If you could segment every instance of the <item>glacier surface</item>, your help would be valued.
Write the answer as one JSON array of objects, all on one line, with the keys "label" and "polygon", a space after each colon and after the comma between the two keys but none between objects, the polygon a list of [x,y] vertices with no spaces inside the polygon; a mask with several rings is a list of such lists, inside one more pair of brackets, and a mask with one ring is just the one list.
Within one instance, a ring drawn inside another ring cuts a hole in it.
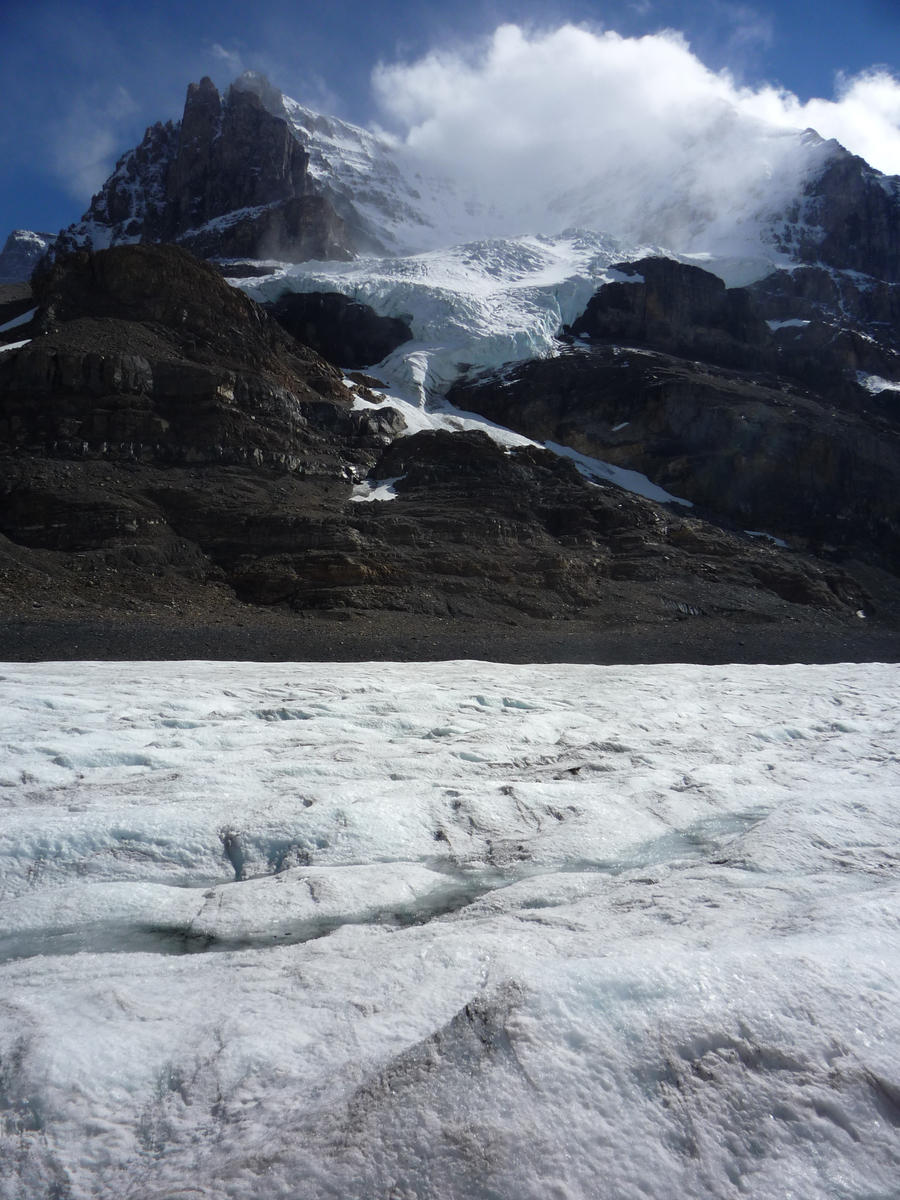
[{"label": "glacier surface", "polygon": [[897,880],[900,675],[895,665],[534,667],[452,661],[438,664],[69,663],[0,666],[0,962],[0,1194],[3,1200],[302,1197],[481,1198],[894,1198],[900,1163],[900,891]]}]

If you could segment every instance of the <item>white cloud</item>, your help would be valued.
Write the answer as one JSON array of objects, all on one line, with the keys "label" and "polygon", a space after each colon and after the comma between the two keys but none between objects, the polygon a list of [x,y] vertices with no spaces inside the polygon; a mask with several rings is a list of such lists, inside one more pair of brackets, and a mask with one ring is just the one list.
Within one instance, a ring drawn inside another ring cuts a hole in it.
[{"label": "white cloud", "polygon": [[219,43],[215,42],[210,48],[210,52],[212,56],[221,61],[234,76],[240,75],[244,70],[243,60],[240,52],[227,49]]},{"label": "white cloud", "polygon": [[693,234],[727,213],[730,221],[756,206],[778,204],[771,180],[780,179],[786,192],[796,185],[806,165],[805,153],[793,132],[813,125],[825,138],[834,137],[881,169],[900,172],[900,81],[884,70],[841,81],[836,99],[801,103],[795,96],[771,87],[743,88],[727,73],[708,70],[680,35],[671,31],[633,39],[571,25],[532,34],[515,25],[505,25],[469,54],[433,52],[415,62],[378,66],[372,80],[380,107],[409,153],[467,183],[488,207],[519,212],[523,228],[554,195],[561,218],[640,237],[649,236],[689,249]]},{"label": "white cloud", "polygon": [[848,149],[866,159],[871,165],[888,174],[900,174],[900,79],[884,68],[874,68],[853,77],[838,77],[835,100],[815,98],[803,103],[791,93],[770,88],[738,92],[737,103],[747,111],[784,128],[813,128],[825,138],[835,138]]},{"label": "white cloud", "polygon": [[62,121],[56,126],[51,150],[54,171],[68,192],[82,203],[100,188],[110,173],[127,140],[125,132],[138,106],[128,90],[120,85],[107,91],[96,88],[70,104]]}]

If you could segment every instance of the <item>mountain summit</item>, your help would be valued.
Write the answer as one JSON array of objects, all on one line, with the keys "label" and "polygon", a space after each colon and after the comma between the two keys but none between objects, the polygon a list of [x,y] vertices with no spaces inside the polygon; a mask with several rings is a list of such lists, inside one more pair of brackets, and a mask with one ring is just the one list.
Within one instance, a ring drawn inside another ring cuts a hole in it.
[{"label": "mountain summit", "polygon": [[123,156],[80,223],[68,231],[69,241],[99,247],[126,242],[177,242],[203,257],[277,257],[292,261],[351,257],[355,246],[341,220],[310,174],[309,157],[283,114],[277,112],[282,97],[258,77],[242,77],[222,97],[209,77],[189,86],[181,122],[151,125],[140,145]]},{"label": "mountain summit", "polygon": [[[661,177],[661,165],[646,149],[620,147],[612,158],[585,135],[583,151],[572,152],[569,134],[559,140],[566,153],[545,147],[543,170],[522,167],[523,148],[498,145],[496,169],[476,172],[461,152],[454,171],[430,161],[426,150],[315,112],[289,99],[257,72],[245,72],[221,95],[208,77],[189,86],[181,122],[151,125],[140,145],[125,154],[81,220],[68,231],[69,241],[98,248],[132,241],[176,241],[204,257],[276,258],[285,261],[348,259],[358,254],[410,254],[473,240],[529,234],[556,235],[569,227],[602,231],[638,248],[664,247],[668,253],[712,256],[717,259],[813,262],[896,281],[900,276],[900,181],[880,174],[834,141],[825,141],[812,130],[788,132],[732,117],[718,117],[707,153],[695,144],[684,145],[678,170]],[[729,163],[715,164],[718,144],[728,145]]]}]

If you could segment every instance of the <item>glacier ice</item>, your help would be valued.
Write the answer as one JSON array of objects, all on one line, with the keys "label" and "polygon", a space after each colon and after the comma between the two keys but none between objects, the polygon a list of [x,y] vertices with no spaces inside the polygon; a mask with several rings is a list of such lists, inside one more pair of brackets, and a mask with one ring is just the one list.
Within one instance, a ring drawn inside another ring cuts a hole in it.
[{"label": "glacier ice", "polygon": [[0,1197],[31,1198],[405,1196],[644,1197],[892,1197],[897,1179],[900,1061],[896,786],[900,676],[895,665],[580,668],[456,662],[435,664],[54,663],[0,667],[0,912]]},{"label": "glacier ice", "polygon": [[376,309],[380,315],[402,318],[410,323],[414,338],[373,368],[393,390],[422,404],[443,395],[462,369],[495,368],[508,362],[555,353],[560,328],[576,319],[597,287],[612,280],[638,281],[609,268],[623,257],[623,247],[609,237],[573,231],[560,237],[529,237],[481,241],[399,258],[361,258],[349,263],[272,264],[274,272],[262,278],[230,280],[259,301],[275,300],[287,292],[339,291]]}]

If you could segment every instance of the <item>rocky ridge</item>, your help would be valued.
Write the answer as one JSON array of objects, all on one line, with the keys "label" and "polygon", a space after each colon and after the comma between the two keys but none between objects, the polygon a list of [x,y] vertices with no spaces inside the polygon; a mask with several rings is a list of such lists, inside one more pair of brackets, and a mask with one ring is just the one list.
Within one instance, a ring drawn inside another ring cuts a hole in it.
[{"label": "rocky ridge", "polygon": [[[795,622],[798,628],[854,626],[872,603],[864,585],[846,571],[733,534],[619,490],[589,485],[570,463],[538,448],[508,452],[483,434],[424,433],[398,437],[403,421],[366,381],[349,388],[336,369],[291,338],[265,312],[205,266],[175,247],[133,246],[63,259],[36,281],[39,333],[27,346],[0,357],[0,430],[2,469],[0,598],[8,614],[37,602],[43,618],[102,611],[127,616],[173,605],[196,615],[260,606],[288,613],[387,612],[499,622],[579,618],[603,624],[719,620],[738,626]],[[391,502],[363,502],[383,480],[397,495]],[[354,392],[377,403],[355,411]]]},{"label": "rocky ridge", "polygon": [[[120,162],[80,224],[65,232],[27,289],[7,288],[0,298],[0,409],[2,592],[9,613],[33,603],[66,620],[75,610],[129,617],[174,605],[213,621],[246,608],[284,615],[410,612],[420,621],[454,618],[491,624],[572,620],[603,628],[665,628],[675,622],[726,630],[858,628],[861,619],[891,627],[897,618],[900,351],[900,184],[812,134],[818,164],[770,240],[794,260],[746,287],[729,287],[712,272],[671,257],[595,261],[602,282],[550,356],[463,375],[449,393],[450,403],[530,437],[646,476],[695,508],[653,505],[538,447],[507,448],[481,433],[408,432],[371,365],[423,349],[415,318],[374,311],[352,296],[275,287],[261,308],[185,251],[228,260],[233,278],[267,271],[259,257],[341,259],[397,242],[399,229],[428,223],[394,167],[367,174],[381,152],[371,136],[304,110],[257,76],[244,76],[222,96],[208,79],[190,86],[181,122],[156,125]],[[461,248],[494,255],[500,276],[517,262],[497,239]],[[416,304],[398,259],[398,304]],[[348,379],[337,367],[369,369]]]},{"label": "rocky ridge", "polygon": [[287,261],[351,258],[355,248],[347,228],[328,199],[320,193],[309,171],[309,158],[284,116],[272,112],[263,102],[258,91],[235,82],[222,97],[209,77],[189,86],[181,122],[157,123],[148,129],[141,143],[122,157],[81,221],[61,234],[64,247],[88,246],[94,248],[130,242],[174,242],[202,257],[276,257]]}]

